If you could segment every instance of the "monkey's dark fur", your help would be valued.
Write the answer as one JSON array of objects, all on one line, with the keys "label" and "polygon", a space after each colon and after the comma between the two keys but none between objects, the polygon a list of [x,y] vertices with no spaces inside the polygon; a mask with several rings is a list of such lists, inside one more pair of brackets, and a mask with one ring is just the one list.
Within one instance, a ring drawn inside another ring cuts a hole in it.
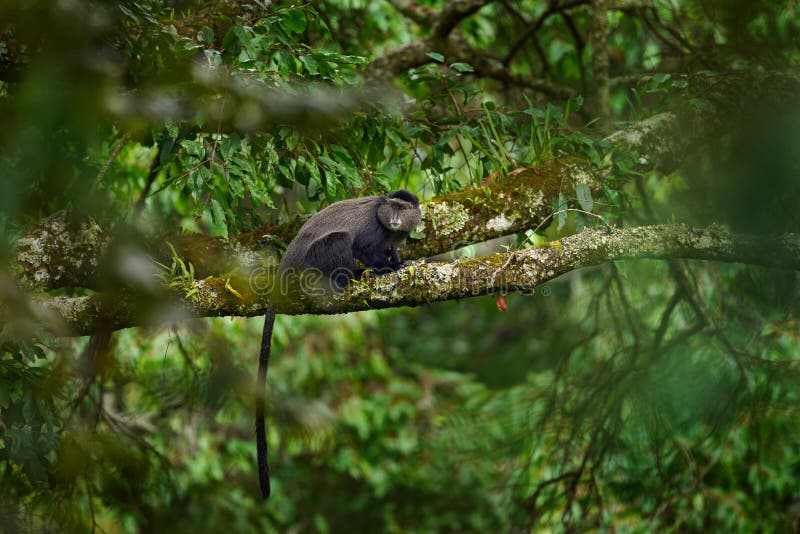
[{"label": "monkey's dark fur", "polygon": [[[355,264],[358,259],[365,267],[378,273],[392,272],[403,266],[396,248],[421,221],[418,197],[407,190],[401,189],[384,196],[376,196],[346,200],[334,203],[313,216],[302,227],[285,252],[280,263],[279,273],[302,272],[314,269],[321,273],[334,289],[340,289],[351,279],[359,276],[364,271]],[[265,317],[259,361],[256,403],[256,436],[259,479],[263,499],[267,499],[270,494],[269,468],[267,458],[264,391],[271,348],[271,335],[275,317],[274,307],[269,306]]]}]

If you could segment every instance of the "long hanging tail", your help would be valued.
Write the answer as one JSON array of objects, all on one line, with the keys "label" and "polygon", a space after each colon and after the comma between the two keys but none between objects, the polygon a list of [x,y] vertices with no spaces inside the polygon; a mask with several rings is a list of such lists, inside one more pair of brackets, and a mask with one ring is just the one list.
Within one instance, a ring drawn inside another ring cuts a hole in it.
[{"label": "long hanging tail", "polygon": [[274,309],[271,304],[267,309],[264,322],[258,369],[255,413],[257,456],[259,480],[262,496],[265,500],[269,498],[271,492],[268,466],[265,415],[265,388],[271,348],[271,338],[275,317]]}]

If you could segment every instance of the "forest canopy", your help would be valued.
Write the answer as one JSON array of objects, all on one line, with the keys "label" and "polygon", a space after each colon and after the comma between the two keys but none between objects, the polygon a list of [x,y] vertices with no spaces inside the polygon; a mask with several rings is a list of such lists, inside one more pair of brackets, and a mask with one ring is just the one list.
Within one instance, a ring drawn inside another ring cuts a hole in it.
[{"label": "forest canopy", "polygon": [[[800,4],[791,0],[315,0],[306,2],[209,0],[33,1],[0,3],[0,294],[0,531],[74,531],[411,532],[658,531],[785,532],[800,528],[800,328],[800,49]],[[395,273],[364,276],[339,293],[305,299],[272,288],[278,259],[306,219],[338,200],[387,194],[402,187],[420,196],[422,220],[399,251],[406,265]],[[277,311],[267,397],[273,496],[263,503],[258,492],[252,420],[262,316],[270,305]]]}]

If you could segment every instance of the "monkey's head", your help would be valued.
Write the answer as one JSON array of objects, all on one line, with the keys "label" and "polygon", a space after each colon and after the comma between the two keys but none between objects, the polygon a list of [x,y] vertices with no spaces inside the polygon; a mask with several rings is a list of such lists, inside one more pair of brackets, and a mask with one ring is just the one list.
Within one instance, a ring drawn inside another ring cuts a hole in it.
[{"label": "monkey's head", "polygon": [[401,189],[393,192],[388,195],[385,202],[379,206],[377,215],[379,220],[385,227],[394,232],[410,232],[418,225],[421,219],[421,213],[419,207],[419,201],[416,195],[405,189]]}]

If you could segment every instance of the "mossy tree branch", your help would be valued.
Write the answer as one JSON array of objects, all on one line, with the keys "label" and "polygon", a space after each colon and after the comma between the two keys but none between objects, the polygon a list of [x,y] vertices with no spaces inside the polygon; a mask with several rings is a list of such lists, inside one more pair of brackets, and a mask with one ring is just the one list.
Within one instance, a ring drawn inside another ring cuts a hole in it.
[{"label": "mossy tree branch", "polygon": [[734,234],[719,226],[697,229],[678,224],[621,229],[590,229],[543,246],[478,258],[463,258],[451,263],[416,263],[393,274],[370,278],[353,284],[341,294],[315,297],[264,290],[271,280],[265,273],[256,273],[248,277],[214,277],[177,284],[173,292],[174,298],[155,311],[151,302],[144,312],[133,296],[107,300],[102,296],[38,299],[34,304],[37,316],[56,318],[54,330],[63,335],[88,335],[101,329],[116,329],[145,324],[139,317],[159,317],[167,321],[190,317],[235,316],[255,316],[263,314],[267,305],[273,301],[278,314],[329,314],[404,306],[411,306],[500,292],[530,292],[543,283],[571,271],[620,259],[693,259],[742,263],[787,269],[800,270],[800,234],[761,236]]}]

